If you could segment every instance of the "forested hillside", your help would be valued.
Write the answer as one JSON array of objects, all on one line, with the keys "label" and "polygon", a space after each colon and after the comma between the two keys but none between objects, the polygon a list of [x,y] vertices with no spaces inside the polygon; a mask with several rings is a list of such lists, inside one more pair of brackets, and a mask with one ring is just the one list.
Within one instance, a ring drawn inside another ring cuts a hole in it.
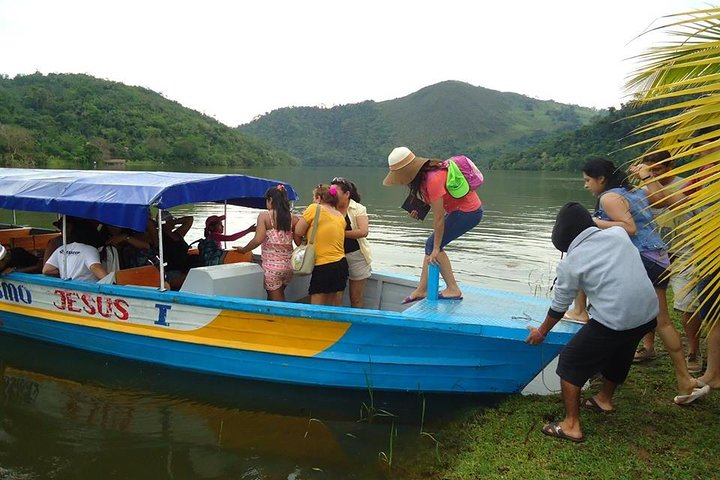
[{"label": "forested hillside", "polygon": [[642,153],[648,146],[627,148],[650,135],[636,136],[630,134],[638,127],[667,116],[667,113],[656,113],[638,117],[632,117],[640,112],[652,110],[668,102],[654,102],[650,104],[639,105],[634,102],[630,102],[617,109],[611,108],[606,116],[598,117],[589,124],[572,131],[559,134],[523,151],[503,153],[491,162],[491,167],[498,169],[579,171],[589,156],[607,155],[617,164],[621,164],[634,158]]},{"label": "forested hillside", "polygon": [[385,165],[388,152],[395,146],[406,145],[419,155],[445,157],[463,152],[484,165],[502,152],[520,149],[537,143],[552,133],[574,129],[587,123],[600,113],[592,109],[538,100],[514,93],[504,93],[455,81],[446,81],[420,90],[403,98],[382,102],[370,101],[325,109],[314,107],[295,107],[279,109],[238,128],[243,131],[261,138],[301,159],[306,165],[359,165],[376,166]]},{"label": "forested hillside", "polygon": [[0,76],[0,164],[4,166],[41,166],[53,157],[81,167],[108,158],[139,160],[182,166],[192,165],[251,166],[295,164],[295,158],[241,132],[146,89],[76,74],[56,74],[44,75],[38,74],[13,77]]}]

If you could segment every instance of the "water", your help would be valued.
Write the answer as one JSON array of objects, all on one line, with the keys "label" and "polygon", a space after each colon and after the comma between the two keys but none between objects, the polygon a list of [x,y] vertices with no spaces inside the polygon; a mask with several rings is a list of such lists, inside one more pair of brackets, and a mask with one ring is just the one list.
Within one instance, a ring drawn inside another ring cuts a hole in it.
[{"label": "water", "polygon": [[[18,339],[0,336],[0,479],[93,479],[97,478],[170,479],[194,478],[289,479],[358,479],[387,477],[387,459],[413,455],[419,449],[434,456],[435,446],[419,429],[432,433],[464,407],[492,406],[495,398],[454,398],[312,389],[256,383],[194,375]],[[459,281],[547,298],[559,255],[549,242],[556,209],[570,200],[593,206],[578,174],[490,171],[480,191],[485,210],[483,223],[447,248]],[[341,174],[357,183],[369,212],[375,270],[418,275],[424,242],[431,229],[431,219],[421,222],[410,219],[399,207],[407,193],[406,189],[381,187],[385,169],[335,168],[264,169],[236,171],[290,182],[300,194],[298,210],[308,203],[313,186]],[[201,238],[205,217],[222,212],[222,204],[173,208],[175,214],[191,213],[197,218],[188,239]],[[233,233],[255,222],[257,211],[228,206],[228,232]],[[49,216],[17,212],[20,223],[50,226]],[[0,221],[9,221],[13,216],[1,211]],[[234,243],[244,244],[249,237]]]}]

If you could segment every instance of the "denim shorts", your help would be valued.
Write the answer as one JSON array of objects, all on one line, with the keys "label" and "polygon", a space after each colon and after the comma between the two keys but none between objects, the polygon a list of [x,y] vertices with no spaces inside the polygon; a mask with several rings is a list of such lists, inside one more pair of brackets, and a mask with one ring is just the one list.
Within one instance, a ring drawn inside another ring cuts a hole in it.
[{"label": "denim shorts", "polygon": [[[444,216],[445,227],[441,244],[440,249],[441,250],[452,241],[458,238],[479,224],[483,216],[483,210],[481,206],[474,212],[455,211]],[[425,247],[425,255],[431,255],[434,245],[434,231],[427,239]]]},{"label": "denim shorts", "polygon": [[654,287],[660,289],[667,289],[669,281],[668,273],[666,268],[641,254],[642,264],[645,268],[646,272]]}]

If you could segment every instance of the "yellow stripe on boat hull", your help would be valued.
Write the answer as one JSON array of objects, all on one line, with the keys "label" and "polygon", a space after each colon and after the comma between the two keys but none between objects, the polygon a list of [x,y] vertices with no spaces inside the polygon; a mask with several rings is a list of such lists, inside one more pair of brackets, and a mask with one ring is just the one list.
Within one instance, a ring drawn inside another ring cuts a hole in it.
[{"label": "yellow stripe on boat hull", "polygon": [[349,329],[350,323],[289,317],[224,310],[206,325],[194,330],[186,331],[173,330],[157,326],[148,326],[95,318],[21,305],[0,302],[0,311],[81,326],[102,329],[160,339],[253,351],[307,357],[314,356],[335,344]]}]

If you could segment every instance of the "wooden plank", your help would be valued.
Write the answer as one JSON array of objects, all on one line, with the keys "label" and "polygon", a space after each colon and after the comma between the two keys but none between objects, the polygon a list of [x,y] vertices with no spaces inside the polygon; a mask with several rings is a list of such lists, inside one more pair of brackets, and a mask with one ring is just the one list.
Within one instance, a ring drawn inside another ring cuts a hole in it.
[{"label": "wooden plank", "polygon": [[144,286],[159,287],[160,283],[160,272],[155,266],[151,265],[119,270],[115,272],[115,282],[119,285],[133,285]]},{"label": "wooden plank", "polygon": [[21,237],[30,235],[31,228],[27,227],[22,227],[20,228],[12,228],[4,229],[0,230],[0,243],[6,246],[10,246],[10,240],[15,237]]},{"label": "wooden plank", "polygon": [[242,253],[236,250],[228,250],[225,256],[223,263],[225,264],[245,262],[252,262],[253,258],[251,252]]}]

